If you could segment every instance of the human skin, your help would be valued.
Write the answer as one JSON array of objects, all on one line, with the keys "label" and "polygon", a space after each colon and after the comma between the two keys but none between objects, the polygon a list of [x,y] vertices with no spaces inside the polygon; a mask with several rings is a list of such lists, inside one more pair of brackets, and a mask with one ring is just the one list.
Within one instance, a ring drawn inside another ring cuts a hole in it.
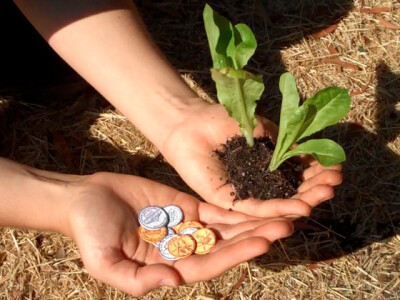
[{"label": "human skin", "polygon": [[[164,57],[149,36],[132,2],[127,0],[65,1],[54,1],[48,0],[34,1],[18,0],[14,1],[36,28],[62,58],[68,63],[133,123],[159,150],[185,181],[192,188],[205,200],[221,207],[260,217],[301,216],[308,216],[312,208],[320,203],[333,197],[333,187],[342,182],[341,165],[325,168],[314,161],[304,173],[303,183],[299,188],[298,193],[290,199],[273,199],[266,201],[256,199],[234,202],[231,186],[225,182],[226,175],[222,164],[212,152],[229,138],[240,133],[237,123],[229,117],[224,108],[218,104],[210,104],[198,98]],[[258,125],[255,130],[255,136],[275,136],[276,126],[265,119],[258,117]]]},{"label": "human skin", "polygon": [[[0,157],[0,225],[58,232],[73,238],[79,247],[84,264],[92,276],[133,295],[140,296],[157,287],[164,285],[174,286],[214,278],[235,265],[267,252],[271,241],[290,235],[294,229],[288,220],[308,215],[313,207],[333,196],[333,187],[341,182],[340,164],[326,169],[312,160],[303,175],[304,181],[292,199],[273,199],[266,201],[251,199],[233,205],[232,188],[224,183],[225,174],[223,166],[211,153],[228,138],[240,133],[237,125],[220,104],[208,104],[197,97],[163,56],[149,37],[141,20],[131,2],[119,0],[111,1],[54,1],[48,0],[26,1],[14,1],[52,47],[80,74],[133,123],[161,152],[182,177],[208,204],[168,187],[139,177],[108,173],[98,173],[86,176],[60,174],[34,169]],[[219,240],[213,253],[203,256],[193,256],[177,262],[164,262],[154,247],[139,239],[136,233],[138,211],[148,205],[163,206],[177,203],[183,209],[187,220],[199,220],[217,232]],[[255,136],[276,135],[277,127],[266,119],[258,118]]]},{"label": "human skin", "polygon": [[[206,203],[170,187],[136,176],[108,173],[98,173],[86,176],[60,174],[31,168],[0,157],[0,226],[8,226],[58,232],[73,238],[79,247],[82,259],[88,271],[93,277],[135,296],[141,296],[160,286],[176,286],[180,284],[207,280],[216,277],[238,264],[267,252],[271,243],[276,240],[290,235],[293,231],[292,223],[284,219],[259,219],[241,213],[229,211],[211,204]],[[140,210],[147,206],[166,206],[171,204],[178,205],[183,210],[185,221],[192,220],[200,221],[218,235],[218,241],[212,253],[205,255],[195,255],[173,262],[163,260],[156,247],[140,239],[137,234],[138,224],[137,217]]]}]

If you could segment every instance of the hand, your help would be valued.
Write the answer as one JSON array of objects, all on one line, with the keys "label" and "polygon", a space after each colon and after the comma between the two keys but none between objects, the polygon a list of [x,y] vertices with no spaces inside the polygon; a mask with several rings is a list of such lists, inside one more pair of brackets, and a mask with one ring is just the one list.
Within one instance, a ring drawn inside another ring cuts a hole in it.
[{"label": "hand", "polygon": [[[216,206],[202,202],[193,197],[161,184],[145,179],[133,176],[107,173],[97,173],[86,178],[80,182],[70,184],[74,192],[70,197],[73,201],[68,210],[68,228],[65,233],[73,238],[79,247],[84,264],[92,276],[135,296],[141,296],[153,289],[165,285],[169,286],[206,280],[216,277],[236,265],[267,252],[271,242],[289,235],[294,231],[290,222],[279,220],[262,220],[236,212],[230,212]],[[183,211],[185,220],[200,220],[205,226],[214,230],[219,238],[215,249],[207,255],[193,255],[187,258],[173,262],[164,260],[158,253],[158,248],[140,239],[137,234],[138,224],[138,212],[143,208],[150,205],[163,207],[172,204],[179,205]]]},{"label": "hand", "polygon": [[[224,208],[259,217],[308,216],[312,208],[324,201],[333,197],[333,186],[340,184],[342,180],[341,165],[337,165],[327,168],[323,167],[314,160],[308,159],[308,166],[303,175],[303,182],[298,189],[298,193],[290,199],[272,199],[265,201],[257,199],[249,199],[242,201],[233,202],[232,187],[226,183],[226,176],[223,164],[213,152],[230,137],[240,134],[236,121],[229,117],[227,112],[221,105],[204,103],[200,108],[193,112],[173,130],[161,149],[163,154],[189,186],[208,202]],[[278,129],[275,124],[263,118],[258,117],[258,124],[255,130],[255,136],[269,136],[276,138]],[[306,164],[306,157],[302,161]]]}]

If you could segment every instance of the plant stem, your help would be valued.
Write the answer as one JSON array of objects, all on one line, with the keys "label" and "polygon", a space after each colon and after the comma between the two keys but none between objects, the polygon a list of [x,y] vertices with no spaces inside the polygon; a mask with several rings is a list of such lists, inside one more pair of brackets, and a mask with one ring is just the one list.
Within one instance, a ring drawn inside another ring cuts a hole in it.
[{"label": "plant stem", "polygon": [[243,117],[243,128],[241,128],[242,132],[244,135],[246,139],[247,144],[251,147],[253,147],[254,143],[253,131],[253,127],[251,125],[251,121],[248,119],[246,109],[244,97],[243,85],[242,84],[242,79],[235,78],[236,86],[239,98],[239,105],[240,113]]},{"label": "plant stem", "polygon": [[288,149],[289,148],[283,149],[281,148],[279,149],[276,147],[273,153],[268,169],[269,171],[273,171],[277,169],[282,163],[282,157],[283,155],[279,153],[286,153]]},{"label": "plant stem", "polygon": [[274,156],[274,154],[269,165],[268,170],[269,171],[274,171],[279,167],[282,162],[282,161],[277,163],[277,156]]}]

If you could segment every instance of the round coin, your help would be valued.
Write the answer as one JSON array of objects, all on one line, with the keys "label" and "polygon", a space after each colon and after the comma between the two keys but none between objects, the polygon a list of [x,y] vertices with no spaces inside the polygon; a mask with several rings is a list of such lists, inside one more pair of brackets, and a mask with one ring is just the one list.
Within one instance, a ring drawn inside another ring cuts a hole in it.
[{"label": "round coin", "polygon": [[185,258],[189,256],[195,251],[196,247],[196,243],[192,236],[188,235],[177,235],[169,241],[168,245],[168,249],[171,254],[175,257],[181,258]]},{"label": "round coin", "polygon": [[180,232],[185,229],[188,228],[203,228],[203,225],[200,223],[196,221],[187,221],[189,222],[185,222],[179,227],[179,231],[177,232]]},{"label": "round coin", "polygon": [[138,217],[140,225],[149,230],[155,230],[165,226],[168,224],[168,216],[167,214],[162,208],[154,206],[150,206],[141,210]]},{"label": "round coin", "polygon": [[159,244],[159,252],[162,257],[167,260],[172,261],[174,261],[180,259],[176,257],[171,254],[168,249],[168,244],[170,240],[177,236],[176,234],[174,235],[168,235],[162,239],[160,243]]},{"label": "round coin", "polygon": [[168,214],[169,220],[168,227],[173,227],[177,225],[182,221],[183,217],[183,213],[181,209],[178,206],[174,205],[170,205],[163,208],[166,213]]},{"label": "round coin", "polygon": [[138,233],[141,238],[145,241],[149,243],[155,243],[159,242],[167,235],[167,231],[166,227],[163,227],[159,229],[155,230],[149,230],[141,226],[140,226],[138,230]]},{"label": "round coin", "polygon": [[216,244],[216,238],[215,233],[211,230],[207,228],[202,228],[195,232],[192,236],[195,240],[197,244],[195,251],[196,254],[206,254],[212,251]]},{"label": "round coin", "polygon": [[179,232],[180,227],[183,223],[182,222],[176,225],[177,226],[172,227],[175,232]]},{"label": "round coin", "polygon": [[189,235],[191,235],[195,232],[199,230],[199,228],[192,227],[188,227],[190,228],[187,228],[183,230],[180,231],[179,234],[184,235],[184,234]]},{"label": "round coin", "polygon": [[[175,235],[176,233],[173,228],[168,227],[167,230],[167,235]],[[155,247],[159,247],[160,242],[156,242],[158,243],[153,243],[153,244]]]}]

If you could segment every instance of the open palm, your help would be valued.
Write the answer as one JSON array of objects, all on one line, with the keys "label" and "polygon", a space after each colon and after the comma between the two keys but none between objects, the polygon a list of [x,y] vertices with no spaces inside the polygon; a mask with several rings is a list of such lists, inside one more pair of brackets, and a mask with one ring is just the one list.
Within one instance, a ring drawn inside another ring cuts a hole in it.
[{"label": "open palm", "polygon": [[[273,199],[266,201],[255,199],[234,202],[232,187],[226,183],[226,173],[223,165],[213,152],[230,137],[240,134],[236,121],[229,117],[224,108],[218,104],[205,104],[177,127],[173,131],[167,139],[161,150],[163,154],[189,186],[208,202],[224,208],[233,210],[260,217],[278,217],[291,215],[302,216],[307,216],[313,207],[324,201],[333,197],[333,186],[337,185],[342,182],[341,165],[337,165],[327,168],[323,167],[315,161],[308,161],[309,167],[304,171],[302,184],[298,189],[298,193],[290,199]],[[277,134],[277,126],[268,120],[259,117],[257,126],[254,132],[256,136],[270,136],[275,138]]]},{"label": "open palm", "polygon": [[[277,219],[258,219],[241,213],[229,211],[213,205],[202,202],[191,196],[164,185],[139,177],[108,173],[96,173],[80,184],[69,212],[70,234],[78,244],[84,264],[92,276],[107,283],[136,296],[142,295],[157,287],[164,285],[175,286],[181,283],[188,283],[211,279],[238,264],[268,251],[270,243],[277,239],[288,236],[293,230],[291,223]],[[184,211],[184,221],[193,220],[200,221],[207,227],[213,229],[219,239],[212,253],[205,255],[193,255],[187,258],[173,262],[164,260],[158,252],[158,248],[140,239],[137,234],[138,224],[137,217],[140,210],[147,206],[156,206],[163,207],[171,204],[178,205]]]}]

